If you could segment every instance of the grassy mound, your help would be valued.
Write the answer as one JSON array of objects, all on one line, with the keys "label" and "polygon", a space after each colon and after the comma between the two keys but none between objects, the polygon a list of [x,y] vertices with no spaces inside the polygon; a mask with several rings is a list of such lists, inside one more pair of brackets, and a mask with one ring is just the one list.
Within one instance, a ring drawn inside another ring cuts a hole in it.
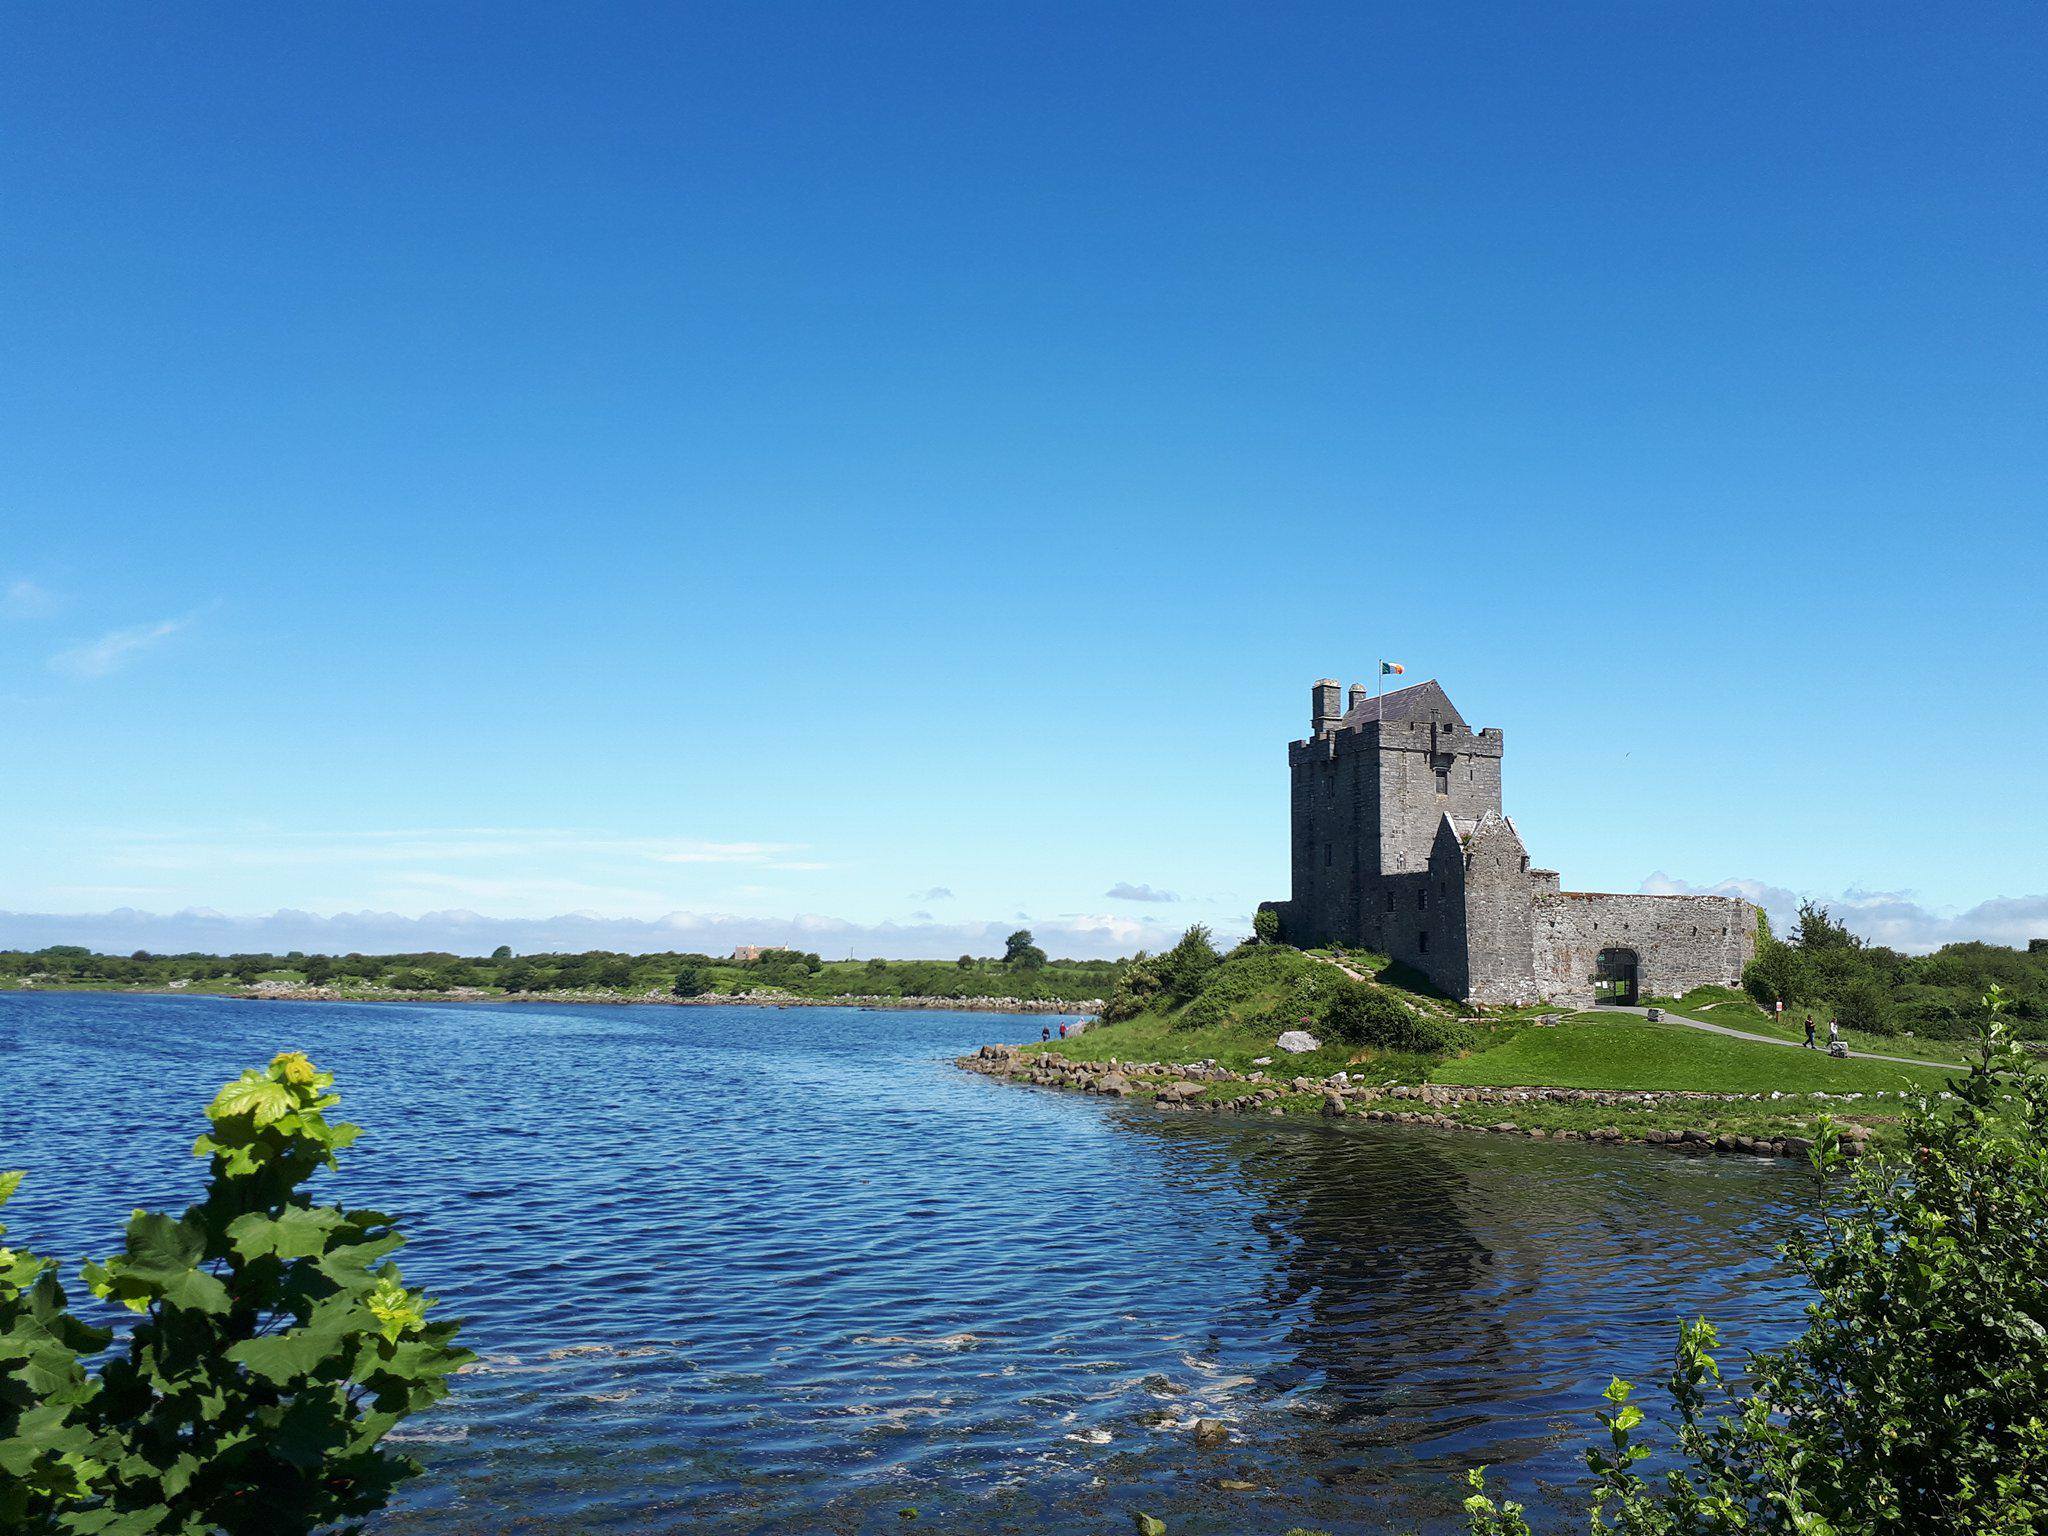
[{"label": "grassy mound", "polygon": [[[1374,1075],[1415,1077],[1446,1052],[1471,1047],[1472,1038],[1440,1002],[1355,979],[1337,965],[1283,945],[1246,945],[1223,957],[1206,948],[1206,935],[1192,934],[1172,951],[1131,964],[1101,1022],[1077,1038],[1055,1043],[1054,1048],[1072,1060],[1214,1061],[1231,1070],[1248,1070],[1260,1057],[1271,1058],[1275,1069],[1310,1076],[1373,1065]],[[1292,1055],[1276,1047],[1281,1032],[1304,1029],[1324,1043],[1314,1052]]]}]

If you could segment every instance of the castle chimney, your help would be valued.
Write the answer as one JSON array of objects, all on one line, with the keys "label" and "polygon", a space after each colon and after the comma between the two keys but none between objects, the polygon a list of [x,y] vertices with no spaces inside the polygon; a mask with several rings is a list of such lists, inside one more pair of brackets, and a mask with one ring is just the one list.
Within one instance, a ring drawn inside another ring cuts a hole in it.
[{"label": "castle chimney", "polygon": [[1359,683],[1353,683],[1349,689],[1349,707],[1352,712],[1357,710],[1369,699],[1369,691],[1366,685]]},{"label": "castle chimney", "polygon": [[1343,710],[1340,703],[1342,686],[1337,680],[1325,678],[1317,681],[1312,688],[1312,728],[1314,734],[1321,735],[1333,728],[1341,718]]}]

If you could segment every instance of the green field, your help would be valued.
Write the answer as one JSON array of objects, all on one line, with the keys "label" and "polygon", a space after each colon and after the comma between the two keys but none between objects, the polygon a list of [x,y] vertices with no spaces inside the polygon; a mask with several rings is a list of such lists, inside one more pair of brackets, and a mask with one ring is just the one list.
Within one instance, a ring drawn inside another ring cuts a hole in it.
[{"label": "green field", "polygon": [[1831,1059],[1823,1053],[1747,1042],[1668,1022],[1653,1023],[1638,1016],[1582,1013],[1551,1027],[1530,1026],[1514,1029],[1496,1046],[1439,1063],[1429,1080],[1443,1084],[1745,1093],[1869,1092],[1940,1086],[1950,1074],[1945,1069],[1896,1066],[1888,1063]]}]

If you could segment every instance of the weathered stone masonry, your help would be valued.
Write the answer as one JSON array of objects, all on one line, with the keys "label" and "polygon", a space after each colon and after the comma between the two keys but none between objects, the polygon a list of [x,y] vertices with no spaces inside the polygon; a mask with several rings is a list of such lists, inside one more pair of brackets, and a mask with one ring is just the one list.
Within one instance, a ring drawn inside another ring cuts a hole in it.
[{"label": "weathered stone masonry", "polygon": [[1644,995],[1672,995],[1706,983],[1735,983],[1755,948],[1756,909],[1729,897],[1622,895],[1564,892],[1557,871],[1534,868],[1515,825],[1502,812],[1503,737],[1498,729],[1472,730],[1434,680],[1376,697],[1325,678],[1313,685],[1311,735],[1290,744],[1292,896],[1274,904],[1286,940],[1306,948],[1333,943],[1378,951],[1414,967],[1454,997],[1490,1004],[1593,1001],[1600,978],[1627,979]]}]

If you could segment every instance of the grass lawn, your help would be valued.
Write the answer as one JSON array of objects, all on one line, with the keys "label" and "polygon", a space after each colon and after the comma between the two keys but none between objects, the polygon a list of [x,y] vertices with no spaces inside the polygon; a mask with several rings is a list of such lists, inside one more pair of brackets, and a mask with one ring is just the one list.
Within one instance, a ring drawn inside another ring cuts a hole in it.
[{"label": "grass lawn", "polygon": [[1524,1027],[1493,1048],[1442,1062],[1429,1079],[1444,1084],[1748,1093],[1867,1092],[1939,1085],[1950,1075],[1945,1069],[1901,1067],[1886,1063],[1829,1059],[1825,1054],[1745,1042],[1670,1023],[1652,1023],[1640,1018],[1586,1013],[1573,1016],[1555,1027]]},{"label": "grass lawn", "polygon": [[[1645,1006],[1659,1006],[1704,1021],[1796,1042],[1803,1039],[1802,1020],[1809,1011],[1814,1016],[1818,1040],[1826,1042],[1827,1008],[1787,1008],[1782,1024],[1742,992],[1724,987],[1701,987],[1678,998],[1645,998]],[[1851,1049],[1944,1062],[1962,1063],[1972,1059],[1974,1048],[1972,1042],[1900,1036],[1882,1036],[1844,1028],[1843,1040]]]}]

